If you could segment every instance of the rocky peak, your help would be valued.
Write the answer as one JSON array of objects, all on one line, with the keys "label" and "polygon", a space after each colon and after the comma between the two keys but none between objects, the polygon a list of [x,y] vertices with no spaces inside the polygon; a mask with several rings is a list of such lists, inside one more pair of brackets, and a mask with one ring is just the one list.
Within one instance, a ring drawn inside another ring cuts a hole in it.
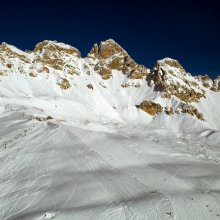
[{"label": "rocky peak", "polygon": [[165,58],[165,59],[157,61],[157,62],[149,75],[147,79],[150,86],[153,86],[156,91],[159,91],[163,93],[163,97],[166,98],[170,98],[173,96],[177,97],[179,99],[184,102],[199,102],[200,98],[205,98],[205,92],[199,85],[197,80],[188,73],[185,70],[181,64],[176,60],[171,59],[169,58]]},{"label": "rocky peak", "polygon": [[81,57],[81,54],[78,49],[75,48],[66,44],[62,43],[58,43],[57,41],[52,41],[46,40],[44,41],[39,43],[35,46],[34,51],[36,53],[51,53],[54,57],[56,53],[57,54],[63,55],[67,54],[75,56],[79,58]]},{"label": "rocky peak", "polygon": [[0,46],[0,75],[2,76],[6,76],[11,73],[14,72],[19,72],[24,73],[24,69],[25,69],[27,65],[31,63],[31,60],[28,54],[22,51],[15,47],[3,42]]},{"label": "rocky peak", "polygon": [[175,77],[180,78],[184,78],[188,75],[191,75],[188,73],[186,73],[185,69],[183,67],[179,62],[179,61],[169,58],[165,58],[161,60],[158,60],[152,70],[152,71],[156,73],[156,72],[160,75],[165,78],[170,78]]},{"label": "rocky peak", "polygon": [[79,75],[78,60],[81,56],[80,52],[75,48],[66,44],[60,43],[56,41],[51,41],[45,40],[45,41],[38,43],[35,47],[33,51],[25,52],[22,51],[13,46],[3,43],[0,46],[0,60],[1,64],[0,69],[1,75],[7,75],[10,73],[27,73],[31,76],[37,76],[38,73],[49,73],[55,71],[62,71],[71,75],[75,74]]},{"label": "rocky peak", "polygon": [[30,63],[30,61],[28,57],[28,54],[17,48],[4,42],[0,45],[0,61],[4,61],[8,60],[9,62],[12,61],[16,59],[20,59],[21,61],[22,63],[22,61],[26,63]]},{"label": "rocky peak", "polygon": [[93,48],[91,50],[88,55],[88,57],[92,58],[103,59],[107,59],[113,56],[114,55],[120,55],[121,52],[124,55],[128,55],[126,51],[118,44],[112,39],[109,39],[105,41],[100,43],[100,45],[96,44],[94,44]]},{"label": "rocky peak", "polygon": [[155,68],[161,68],[170,69],[168,68],[173,69],[171,68],[175,69],[184,74],[185,72],[186,74],[186,72],[182,65],[177,60],[169,58],[164,58],[164,59],[157,61],[156,65],[155,63]]},{"label": "rocky peak", "polygon": [[68,72],[72,74],[76,73],[76,69],[75,65],[71,65],[71,61],[75,59],[81,58],[81,55],[78,49],[62,43],[58,43],[57,41],[51,41],[45,40],[45,41],[38,43],[35,48],[33,52],[36,56],[34,62],[42,64],[43,66],[50,67],[56,70],[63,70],[65,66],[65,68]]},{"label": "rocky peak", "polygon": [[138,65],[122,47],[113,40],[111,39],[110,39],[100,43],[99,45],[95,44],[88,55],[88,59],[89,58],[96,60],[95,66],[94,68],[102,77],[102,78],[106,80],[112,77],[112,70],[115,70],[122,71],[122,73],[132,79],[141,79],[146,77],[149,71],[142,65]]}]

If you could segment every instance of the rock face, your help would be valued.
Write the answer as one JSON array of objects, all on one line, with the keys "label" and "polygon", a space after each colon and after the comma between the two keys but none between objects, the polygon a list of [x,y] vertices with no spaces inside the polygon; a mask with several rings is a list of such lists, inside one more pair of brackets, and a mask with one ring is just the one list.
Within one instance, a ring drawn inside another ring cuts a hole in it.
[{"label": "rock face", "polygon": [[155,103],[151,101],[143,101],[141,104],[136,106],[136,107],[141,109],[151,115],[154,116],[162,112],[163,111],[163,107],[159,104]]},{"label": "rock face", "polygon": [[[33,51],[22,51],[13,46],[3,43],[0,46],[0,82],[8,79],[17,74],[21,75],[25,79],[30,80],[32,84],[37,87],[42,85],[36,84],[43,79],[51,83],[58,92],[76,93],[86,97],[88,92],[94,95],[98,93],[101,97],[104,93],[113,94],[113,93],[122,95],[115,98],[116,103],[126,103],[123,97],[129,97],[127,103],[131,103],[136,111],[142,110],[151,116],[155,117],[160,114],[164,114],[168,116],[186,114],[202,121],[206,120],[205,116],[199,109],[199,104],[205,100],[209,94],[215,94],[220,92],[220,76],[214,80],[210,79],[208,75],[200,76],[193,76],[185,70],[181,64],[176,60],[168,58],[157,61],[155,65],[151,70],[135,62],[125,50],[113,40],[109,39],[99,44],[95,44],[88,54],[86,58],[82,58],[79,50],[71,46],[53,41],[44,41],[37,44]],[[111,108],[115,110],[121,109],[114,104]],[[80,87],[87,88],[86,90],[78,91]],[[19,88],[19,92],[23,90],[23,88]],[[98,109],[100,106],[93,109]]]},{"label": "rock face", "polygon": [[117,44],[114,40],[111,39],[104,42],[101,42],[100,45],[95,44],[88,55],[88,58],[90,58],[96,61],[95,63],[94,70],[98,72],[105,81],[111,77],[112,77],[112,70],[116,70],[120,71],[129,78],[134,79],[145,79],[149,72],[149,70],[142,65],[138,65],[128,54],[122,47]]},{"label": "rock face", "polygon": [[[0,70],[1,74],[0,75],[6,76],[11,73],[15,72],[24,73],[27,68],[28,64],[32,63],[31,62],[31,59],[28,57],[26,53],[12,46],[5,43],[2,43],[0,46],[0,65],[1,69]],[[14,65],[17,63],[18,61],[18,65]]]},{"label": "rock face", "polygon": [[75,56],[79,58],[81,58],[81,55],[78,49],[75,48],[65,44],[56,42],[57,41],[49,41],[45,40],[45,41],[38,43],[34,49],[35,54],[36,53],[39,53],[43,55],[42,58],[43,56],[46,60],[51,59],[56,59],[57,57],[61,57],[61,58],[65,55],[71,55]]},{"label": "rock face", "polygon": [[143,101],[140,105],[136,105],[136,107],[153,116],[155,116],[163,112],[164,112],[168,115],[178,114],[185,113],[183,114],[188,114],[202,121],[205,121],[205,119],[202,113],[199,112],[194,106],[182,103],[176,108],[172,107],[168,107],[166,106],[165,108],[163,107],[158,103],[157,103],[150,101]]},{"label": "rock face", "polygon": [[69,82],[66,78],[61,78],[59,83],[57,84],[59,85],[61,89],[65,89],[65,90],[70,88],[71,86]]},{"label": "rock face", "polygon": [[[8,68],[12,68],[13,64],[12,63],[14,60],[19,59],[20,62],[23,63],[29,64],[31,62],[26,55],[26,53],[14,47],[3,42],[0,46],[0,61],[1,63],[5,63]],[[7,62],[8,60],[8,64]]]},{"label": "rock face", "polygon": [[181,101],[190,103],[193,102],[199,102],[200,98],[205,98],[205,92],[200,86],[193,76],[192,78],[192,76],[188,73],[187,74],[185,70],[182,66],[178,61],[170,59],[171,58],[167,58],[156,62],[155,66],[151,71],[151,72],[148,76],[148,81],[150,86],[154,86],[154,89],[157,91],[163,92],[163,97],[166,98],[170,98],[174,96],[180,99]]},{"label": "rock face", "polygon": [[193,116],[202,121],[205,121],[205,119],[202,113],[199,112],[198,109],[197,110],[194,106],[190,105],[183,104],[181,107],[182,107],[181,113],[191,114],[189,115]]},{"label": "rock face", "polygon": [[92,90],[93,90],[93,85],[91,83],[87,85],[88,88]]},{"label": "rock face", "polygon": [[194,77],[199,81],[201,82],[204,87],[209,89],[215,92],[220,92],[220,79],[219,75],[215,80],[209,79],[211,78],[207,75],[201,75]]},{"label": "rock face", "polygon": [[79,51],[75,48],[64,44],[51,41],[44,41],[37,44],[33,52],[37,55],[36,56],[34,60],[35,63],[40,63],[44,65],[45,66],[50,67],[56,70],[60,70],[61,71],[65,69],[69,74],[79,74],[76,67],[70,63],[73,59],[74,58],[81,58],[81,55]]},{"label": "rock face", "polygon": [[80,52],[75,48],[65,44],[52,41],[45,41],[38,43],[33,51],[24,52],[10,45],[3,43],[0,46],[0,61],[3,68],[2,72],[5,74],[17,72],[22,73],[29,72],[31,76],[35,76],[38,73],[50,73],[50,67],[51,70],[64,71],[69,74],[73,75],[74,74],[79,74],[79,70],[76,63],[81,57]]}]

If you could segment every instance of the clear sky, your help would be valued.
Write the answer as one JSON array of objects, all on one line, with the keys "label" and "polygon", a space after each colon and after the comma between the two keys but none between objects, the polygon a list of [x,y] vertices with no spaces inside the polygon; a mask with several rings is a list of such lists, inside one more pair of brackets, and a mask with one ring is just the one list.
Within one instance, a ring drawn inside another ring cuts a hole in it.
[{"label": "clear sky", "polygon": [[149,68],[152,68],[156,60],[166,57],[170,57],[179,60],[186,69],[194,75],[207,73],[214,79],[216,75],[220,75],[220,8],[217,1],[168,1],[161,1],[117,0],[99,1],[95,0],[91,1],[70,1],[64,0],[60,1],[40,0],[16,1],[0,1],[0,40],[16,46],[21,49],[33,49],[36,43],[46,39],[59,41],[70,44],[80,50],[83,56],[86,56],[93,44],[107,39],[112,38],[122,46],[131,56],[137,62],[143,64]]}]

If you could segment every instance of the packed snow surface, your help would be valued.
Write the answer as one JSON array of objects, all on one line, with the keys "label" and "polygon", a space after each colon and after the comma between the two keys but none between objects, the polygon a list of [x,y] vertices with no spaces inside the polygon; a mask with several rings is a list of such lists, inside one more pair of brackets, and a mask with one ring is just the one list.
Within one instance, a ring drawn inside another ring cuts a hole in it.
[{"label": "packed snow surface", "polygon": [[167,129],[154,129],[146,126],[142,127],[128,126],[113,123],[108,125],[100,124],[100,131],[94,131],[93,126],[97,129],[98,125],[90,125],[90,129],[83,129],[63,123],[57,120],[44,121],[32,120],[28,108],[9,105],[0,108],[1,112],[0,123],[2,128],[0,132],[1,139],[0,158],[0,219],[22,220],[29,219],[138,219],[220,219],[220,154],[219,145],[211,141],[217,139],[213,134],[198,136],[185,136]]}]

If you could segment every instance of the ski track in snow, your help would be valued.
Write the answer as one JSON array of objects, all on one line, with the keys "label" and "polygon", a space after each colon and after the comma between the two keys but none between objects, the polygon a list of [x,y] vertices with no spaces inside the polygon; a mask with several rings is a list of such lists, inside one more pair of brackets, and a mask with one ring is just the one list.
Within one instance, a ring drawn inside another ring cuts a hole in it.
[{"label": "ski track in snow", "polygon": [[[212,155],[217,155],[214,159],[220,159],[218,148],[207,149],[197,140],[188,140],[160,130],[139,130],[125,127],[114,133],[93,132],[60,124],[59,122],[39,122],[29,119],[19,112],[7,110],[0,118],[0,124],[6,128],[0,131],[0,219],[4,220],[47,219],[131,219],[147,219],[151,220],[164,219],[197,219],[201,220],[214,219],[220,219],[220,164],[212,159]],[[204,157],[200,158],[201,152]]]}]

